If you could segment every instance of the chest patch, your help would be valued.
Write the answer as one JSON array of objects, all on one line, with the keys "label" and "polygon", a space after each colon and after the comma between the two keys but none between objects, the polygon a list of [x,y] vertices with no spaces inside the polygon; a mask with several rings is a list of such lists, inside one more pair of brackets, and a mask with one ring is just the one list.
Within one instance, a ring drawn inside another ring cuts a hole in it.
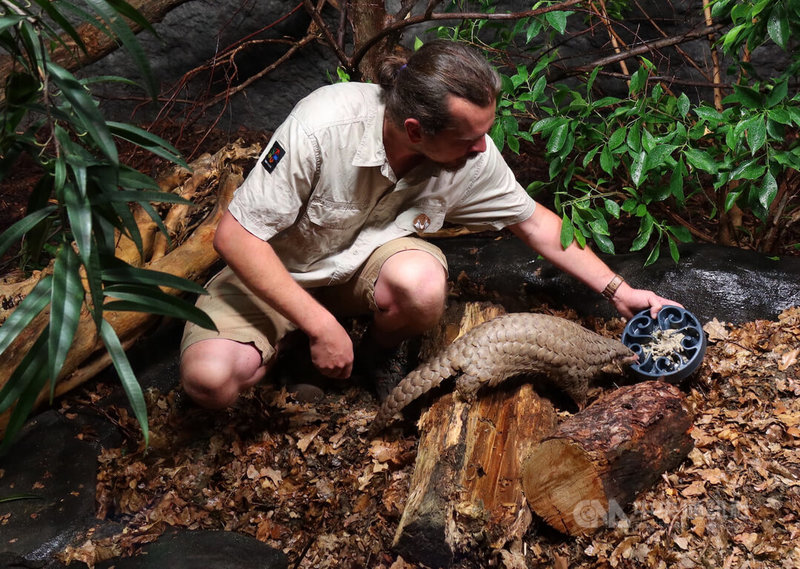
[{"label": "chest patch", "polygon": [[272,173],[280,161],[285,156],[286,152],[276,140],[261,162],[261,163],[268,173]]}]

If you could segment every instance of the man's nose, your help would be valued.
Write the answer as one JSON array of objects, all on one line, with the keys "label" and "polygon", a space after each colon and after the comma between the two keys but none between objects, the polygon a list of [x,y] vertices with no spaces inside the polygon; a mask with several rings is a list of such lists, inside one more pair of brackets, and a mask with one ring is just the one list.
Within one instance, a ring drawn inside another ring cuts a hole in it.
[{"label": "man's nose", "polygon": [[487,147],[486,144],[486,137],[482,136],[474,142],[474,144],[470,148],[470,153],[481,153],[485,151]]}]

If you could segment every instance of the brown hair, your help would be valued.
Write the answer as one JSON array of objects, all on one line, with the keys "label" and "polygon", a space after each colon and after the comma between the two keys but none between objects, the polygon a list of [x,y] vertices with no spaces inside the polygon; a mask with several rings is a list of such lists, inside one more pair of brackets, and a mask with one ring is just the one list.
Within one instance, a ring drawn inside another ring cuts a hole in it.
[{"label": "brown hair", "polygon": [[379,72],[379,82],[382,87],[387,115],[399,126],[408,118],[417,118],[425,134],[434,135],[450,125],[451,119],[448,106],[447,94],[463,98],[474,104],[483,107],[493,103],[500,91],[500,79],[498,73],[481,54],[461,43],[444,40],[435,40],[423,45],[407,59],[397,56],[390,56],[382,62]]}]

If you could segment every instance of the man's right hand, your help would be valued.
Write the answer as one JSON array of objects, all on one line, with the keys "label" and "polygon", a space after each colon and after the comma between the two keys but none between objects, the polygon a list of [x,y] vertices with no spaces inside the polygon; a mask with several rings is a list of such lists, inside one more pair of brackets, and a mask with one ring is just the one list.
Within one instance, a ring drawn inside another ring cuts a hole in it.
[{"label": "man's right hand", "polygon": [[314,336],[309,338],[311,358],[314,365],[324,376],[336,379],[346,379],[350,377],[353,367],[354,356],[352,340],[346,330],[334,319],[332,324],[326,326]]}]

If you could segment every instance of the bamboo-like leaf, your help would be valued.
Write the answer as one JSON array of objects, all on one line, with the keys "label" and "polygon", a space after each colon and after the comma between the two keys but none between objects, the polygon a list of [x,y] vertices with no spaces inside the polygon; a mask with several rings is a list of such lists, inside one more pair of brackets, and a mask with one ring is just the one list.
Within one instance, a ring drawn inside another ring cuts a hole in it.
[{"label": "bamboo-like leaf", "polygon": [[47,348],[46,343],[49,331],[47,326],[38,337],[20,363],[11,374],[0,392],[0,413],[7,411],[25,392],[31,383],[35,381],[39,374],[43,374],[45,382],[47,377]]},{"label": "bamboo-like leaf", "polygon": [[76,189],[74,185],[68,184],[64,187],[65,204],[72,233],[78,248],[79,254],[85,265],[89,264],[88,260],[92,250],[92,232],[93,226],[91,205],[86,195]]},{"label": "bamboo-like leaf", "polygon": [[141,387],[138,382],[125,352],[114,329],[106,320],[102,320],[100,328],[100,335],[112,359],[113,364],[117,372],[135,416],[139,423],[143,433],[145,444],[149,444],[149,430],[146,405]]},{"label": "bamboo-like leaf", "polygon": [[[6,426],[6,432],[0,448],[0,455],[5,454],[28,417],[39,395],[47,381],[46,347],[37,343],[8,380],[10,384],[18,386],[25,382],[24,388],[16,399],[16,403]],[[40,338],[45,337],[46,331]],[[20,376],[15,375],[20,371]]]},{"label": "bamboo-like leaf", "polygon": [[[69,21],[56,7],[58,3],[52,2],[52,0],[33,0],[33,2],[41,8],[76,44],[82,51],[86,52],[87,48],[80,35]],[[60,34],[52,29],[52,38],[61,43],[63,47],[68,47],[64,41],[60,38]]]},{"label": "bamboo-like leaf", "polygon": [[78,326],[84,294],[79,271],[80,267],[80,262],[72,247],[64,243],[59,250],[55,260],[53,272],[53,284],[51,290],[50,330],[48,344],[49,376],[51,380],[51,402],[54,395],[55,382],[66,358],[68,350],[71,346]]},{"label": "bamboo-like leaf", "polygon": [[108,125],[112,133],[116,136],[143,148],[158,156],[162,157],[183,167],[189,168],[188,164],[181,158],[180,152],[165,140],[143,129],[129,124],[112,121],[108,121]]},{"label": "bamboo-like leaf", "polygon": [[45,308],[50,300],[52,283],[52,276],[48,275],[39,281],[32,291],[28,294],[0,327],[0,353],[1,355],[40,312]]},{"label": "bamboo-like leaf", "polygon": [[118,152],[114,140],[108,127],[94,100],[84,86],[67,70],[54,63],[50,62],[48,67],[51,77],[63,95],[71,104],[76,114],[81,120],[86,131],[89,136],[108,159],[114,164],[119,164]]},{"label": "bamboo-like leaf", "polygon": [[207,294],[206,289],[193,281],[176,276],[169,273],[136,267],[123,263],[115,258],[117,265],[108,269],[108,263],[106,263],[102,273],[103,280],[107,282],[124,283],[134,283],[144,285],[149,285],[162,286],[181,290],[195,294]]},{"label": "bamboo-like leaf", "polygon": [[159,289],[148,286],[125,284],[115,284],[106,287],[104,291],[106,296],[120,300],[105,303],[105,310],[131,311],[162,315],[191,321],[205,328],[215,330],[216,328],[213,322],[204,312],[185,300],[165,293]]},{"label": "bamboo-like leaf", "polygon": [[54,204],[37,210],[16,222],[3,232],[0,236],[0,256],[2,256],[9,248],[20,240],[23,236],[40,222],[54,212],[58,208]]},{"label": "bamboo-like leaf", "polygon": [[[125,19],[120,17],[120,12],[117,8],[122,6],[122,13],[126,15],[135,14],[136,10],[125,2],[116,2],[116,6],[112,7],[106,0],[85,0],[105,22],[133,59],[143,76],[147,89],[148,94],[152,97],[157,96],[159,86],[154,76],[147,56]],[[138,17],[137,21],[143,21],[144,17]]]}]

